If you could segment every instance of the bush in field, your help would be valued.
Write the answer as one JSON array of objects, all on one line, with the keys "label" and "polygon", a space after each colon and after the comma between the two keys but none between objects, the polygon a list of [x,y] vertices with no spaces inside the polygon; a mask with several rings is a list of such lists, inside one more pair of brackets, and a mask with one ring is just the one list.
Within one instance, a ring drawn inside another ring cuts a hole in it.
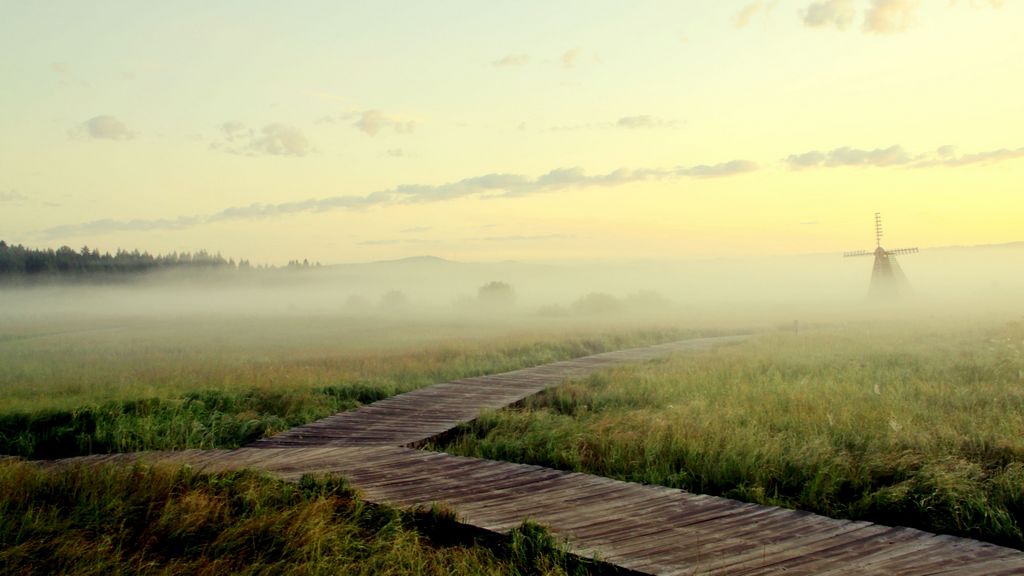
[{"label": "bush in field", "polygon": [[408,298],[405,293],[397,290],[391,290],[382,296],[379,303],[379,307],[386,310],[396,311],[405,309],[409,305]]},{"label": "bush in field", "polygon": [[624,306],[631,311],[640,312],[662,312],[672,307],[672,302],[658,292],[645,290],[627,295],[624,301]]},{"label": "bush in field", "polygon": [[477,301],[480,306],[490,310],[502,310],[511,308],[516,303],[516,295],[515,291],[511,285],[507,283],[499,281],[492,281],[480,287],[477,294]]},{"label": "bush in field", "polygon": [[571,309],[576,313],[586,315],[615,314],[623,311],[624,307],[623,302],[611,295],[604,293],[590,293],[573,303]]},{"label": "bush in field", "polygon": [[343,306],[344,311],[350,313],[364,313],[370,310],[371,306],[370,302],[365,297],[358,295],[351,295],[346,300]]},{"label": "bush in field", "polygon": [[25,462],[9,461],[0,463],[0,572],[14,574],[377,574],[561,575],[579,572],[580,562],[566,557],[540,526],[528,525],[514,531],[509,543],[492,549],[477,543],[450,515],[401,512],[393,508],[367,505],[341,479],[304,477],[295,485],[249,471],[202,475],[187,468],[134,466],[60,467],[44,469]]}]

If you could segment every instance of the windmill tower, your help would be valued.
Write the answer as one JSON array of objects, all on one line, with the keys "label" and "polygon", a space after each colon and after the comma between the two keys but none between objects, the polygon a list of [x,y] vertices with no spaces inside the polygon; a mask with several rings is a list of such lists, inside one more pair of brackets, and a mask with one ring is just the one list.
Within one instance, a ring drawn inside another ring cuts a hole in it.
[{"label": "windmill tower", "polygon": [[897,255],[917,253],[919,248],[907,248],[892,250],[887,250],[881,247],[882,228],[880,212],[875,214],[876,248],[872,251],[862,251],[845,252],[844,257],[874,256],[874,261],[868,297],[873,300],[889,300],[899,297],[901,293],[909,290],[909,284],[895,257]]}]

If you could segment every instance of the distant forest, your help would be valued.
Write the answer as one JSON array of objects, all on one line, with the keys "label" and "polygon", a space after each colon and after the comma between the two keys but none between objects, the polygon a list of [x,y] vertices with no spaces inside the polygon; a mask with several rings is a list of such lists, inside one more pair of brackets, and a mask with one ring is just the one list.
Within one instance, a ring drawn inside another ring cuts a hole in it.
[{"label": "distant forest", "polygon": [[[0,239],[0,279],[46,277],[86,278],[92,276],[104,276],[133,275],[148,272],[167,270],[241,270],[274,268],[269,266],[253,266],[246,260],[225,259],[220,253],[212,254],[202,250],[194,253],[185,252],[162,255],[153,255],[147,252],[118,250],[113,254],[90,249],[86,246],[77,251],[65,245],[57,249],[33,249],[18,245],[9,245]],[[291,269],[319,267],[320,263],[312,264],[307,261],[292,260],[286,266]]]}]

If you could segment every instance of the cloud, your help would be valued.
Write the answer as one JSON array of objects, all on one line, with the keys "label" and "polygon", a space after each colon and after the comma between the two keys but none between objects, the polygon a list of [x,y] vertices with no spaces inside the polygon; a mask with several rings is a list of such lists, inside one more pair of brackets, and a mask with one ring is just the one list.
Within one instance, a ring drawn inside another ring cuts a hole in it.
[{"label": "cloud", "polygon": [[71,129],[70,133],[73,137],[80,138],[102,139],[109,140],[127,140],[135,137],[136,133],[132,131],[121,121],[114,116],[106,115],[99,115],[91,118],[79,125]]},{"label": "cloud", "polygon": [[254,133],[250,130],[246,129],[244,125],[240,122],[234,121],[229,121],[224,123],[219,127],[223,136],[224,136],[227,141],[232,142],[242,138],[251,138]]},{"label": "cloud", "polygon": [[24,203],[29,201],[29,198],[13,189],[9,190],[0,190],[0,202],[11,203]]},{"label": "cloud", "polygon": [[562,240],[576,238],[572,235],[558,234],[547,234],[545,235],[520,235],[498,236],[492,236],[465,238],[462,241],[506,242],[530,242],[539,241]]},{"label": "cloud", "polygon": [[856,16],[856,11],[852,4],[852,0],[824,0],[810,4],[803,12],[803,21],[806,26],[815,28],[820,27],[833,26],[840,30],[845,30],[852,24]]},{"label": "cloud", "polygon": [[831,151],[825,163],[829,166],[851,166],[855,165],[890,166],[903,165],[909,163],[912,159],[901,146],[895,145],[884,149],[864,150],[847,147],[839,148]]},{"label": "cloud", "polygon": [[577,48],[572,49],[568,50],[562,54],[561,58],[563,66],[567,68],[573,67],[581,54],[581,49]]},{"label": "cloud", "polygon": [[1000,149],[964,155],[956,155],[954,147],[944,146],[936,150],[936,157],[916,163],[915,167],[929,167],[933,166],[954,167],[959,167],[973,165],[984,165],[1024,158],[1024,147],[1013,149]]},{"label": "cloud", "polygon": [[219,125],[222,141],[212,143],[210,147],[231,153],[252,156],[264,155],[301,157],[312,151],[311,144],[299,128],[281,123],[271,123],[258,130],[246,127],[243,123],[235,121],[229,121]]},{"label": "cloud", "polygon": [[389,128],[400,134],[411,134],[416,129],[416,122],[413,120],[405,120],[395,117],[386,115],[378,110],[367,110],[348,116],[357,118],[351,125],[370,136],[376,136],[382,129]]},{"label": "cloud", "polygon": [[904,31],[910,26],[914,18],[914,12],[919,8],[920,0],[872,0],[870,5],[865,14],[864,29],[869,32],[878,33],[891,33]]},{"label": "cloud", "polygon": [[837,148],[827,152],[815,151],[806,152],[801,154],[790,155],[786,160],[791,169],[799,169],[823,166],[831,167],[852,166],[869,166],[882,167],[902,165],[908,164],[914,160],[901,146],[895,145],[887,148],[869,150],[846,147]]},{"label": "cloud", "polygon": [[755,171],[760,167],[756,163],[744,160],[734,160],[728,162],[710,165],[700,165],[689,168],[680,168],[676,174],[699,178],[717,178],[743,174]]},{"label": "cloud", "polygon": [[304,156],[310,151],[310,145],[304,134],[296,127],[278,123],[274,123],[264,127],[259,135],[249,142],[249,149],[255,152],[271,155],[288,156]]},{"label": "cloud", "polygon": [[57,226],[44,231],[45,235],[51,238],[57,238],[69,236],[87,236],[118,232],[133,232],[159,230],[177,230],[190,228],[203,223],[203,218],[194,216],[184,216],[174,219],[140,219],[124,220],[102,219],[79,224]]},{"label": "cloud", "polygon": [[817,151],[810,151],[805,153],[790,155],[786,161],[792,169],[799,169],[819,166],[823,164],[828,156],[825,153]]},{"label": "cloud", "polygon": [[664,119],[649,115],[624,116],[617,120],[616,126],[621,128],[634,129],[669,128],[676,128],[680,125],[677,121]]},{"label": "cloud", "polygon": [[492,62],[493,67],[506,68],[523,66],[529,63],[529,56],[526,54],[510,54]]},{"label": "cloud", "polygon": [[[1005,4],[1005,0],[970,0],[969,4],[972,8],[976,8],[988,6],[997,9],[1002,8]],[[950,0],[949,6],[954,6],[958,4],[958,0]]]},{"label": "cloud", "polygon": [[19,192],[15,189],[0,190],[0,203],[7,203],[13,205],[41,205],[51,207],[57,207],[61,205],[58,203],[38,198],[34,198]]},{"label": "cloud", "polygon": [[51,238],[121,231],[172,230],[225,221],[263,219],[297,213],[316,213],[342,209],[363,209],[385,205],[430,203],[470,197],[489,198],[511,198],[570,189],[590,187],[611,187],[652,180],[687,178],[707,178],[731,176],[757,170],[757,165],[750,161],[736,160],[718,164],[687,167],[682,166],[672,169],[619,169],[604,174],[588,175],[579,167],[555,169],[535,178],[518,174],[492,173],[436,185],[403,185],[362,196],[344,195],[275,204],[254,204],[230,207],[215,213],[206,215],[182,216],[174,219],[98,220],[81,224],[61,226],[44,230],[43,234]]},{"label": "cloud", "polygon": [[763,2],[759,0],[750,3],[746,5],[738,12],[734,18],[734,25],[738,28],[743,28],[747,26],[751,20],[757,13],[762,11],[765,7]]},{"label": "cloud", "polygon": [[424,241],[417,239],[379,239],[377,240],[369,240],[358,242],[357,245],[372,246],[382,246],[404,244],[419,244]]},{"label": "cloud", "polygon": [[563,132],[602,129],[644,129],[667,128],[674,129],[679,128],[684,124],[680,121],[649,115],[633,115],[621,117],[613,122],[599,122],[553,126],[546,130],[554,132]]},{"label": "cloud", "polygon": [[957,155],[955,147],[947,145],[938,148],[930,154],[912,155],[899,145],[869,150],[846,147],[837,148],[827,152],[813,151],[788,156],[785,161],[791,169],[797,170],[810,168],[855,166],[923,168],[932,167],[959,167],[973,165],[984,165],[1024,158],[1024,147],[1013,149],[999,149],[969,154]]}]

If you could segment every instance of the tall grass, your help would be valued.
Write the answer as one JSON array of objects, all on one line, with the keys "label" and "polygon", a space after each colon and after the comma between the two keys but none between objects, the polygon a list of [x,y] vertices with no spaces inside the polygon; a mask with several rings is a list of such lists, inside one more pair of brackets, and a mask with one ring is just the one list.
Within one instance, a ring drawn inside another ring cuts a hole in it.
[{"label": "tall grass", "polygon": [[555,575],[600,572],[600,566],[569,557],[542,528],[526,524],[498,542],[478,542],[475,535],[462,531],[451,516],[434,509],[411,514],[363,503],[342,480],[306,477],[296,486],[249,471],[202,476],[186,468],[121,467],[65,468],[44,470],[24,462],[0,462],[0,574],[462,574]]},{"label": "tall grass", "polygon": [[[55,458],[94,453],[163,449],[235,447],[285,429],[419,387],[464,377],[495,373],[630,346],[637,346],[684,337],[681,329],[606,328],[592,333],[521,332],[509,337],[495,330],[473,341],[479,327],[447,327],[423,324],[392,324],[393,329],[406,332],[403,338],[380,338],[375,345],[344,339],[334,342],[315,342],[294,325],[286,335],[252,335],[242,329],[260,325],[264,330],[281,326],[277,321],[265,324],[228,323],[217,328],[188,322],[167,332],[148,324],[130,329],[127,334],[89,331],[42,335],[29,333],[0,344],[0,453],[33,458]],[[240,342],[210,342],[210,332],[225,337],[241,329]],[[313,324],[311,332],[322,335],[337,328]]]},{"label": "tall grass", "polygon": [[813,511],[831,516],[866,520],[979,538],[1024,549],[1024,326],[1018,323],[987,331],[871,329],[860,328],[800,335],[773,335],[706,353],[679,355],[665,361],[617,368],[527,400],[521,408],[489,413],[435,447],[459,454],[530,463]]}]

